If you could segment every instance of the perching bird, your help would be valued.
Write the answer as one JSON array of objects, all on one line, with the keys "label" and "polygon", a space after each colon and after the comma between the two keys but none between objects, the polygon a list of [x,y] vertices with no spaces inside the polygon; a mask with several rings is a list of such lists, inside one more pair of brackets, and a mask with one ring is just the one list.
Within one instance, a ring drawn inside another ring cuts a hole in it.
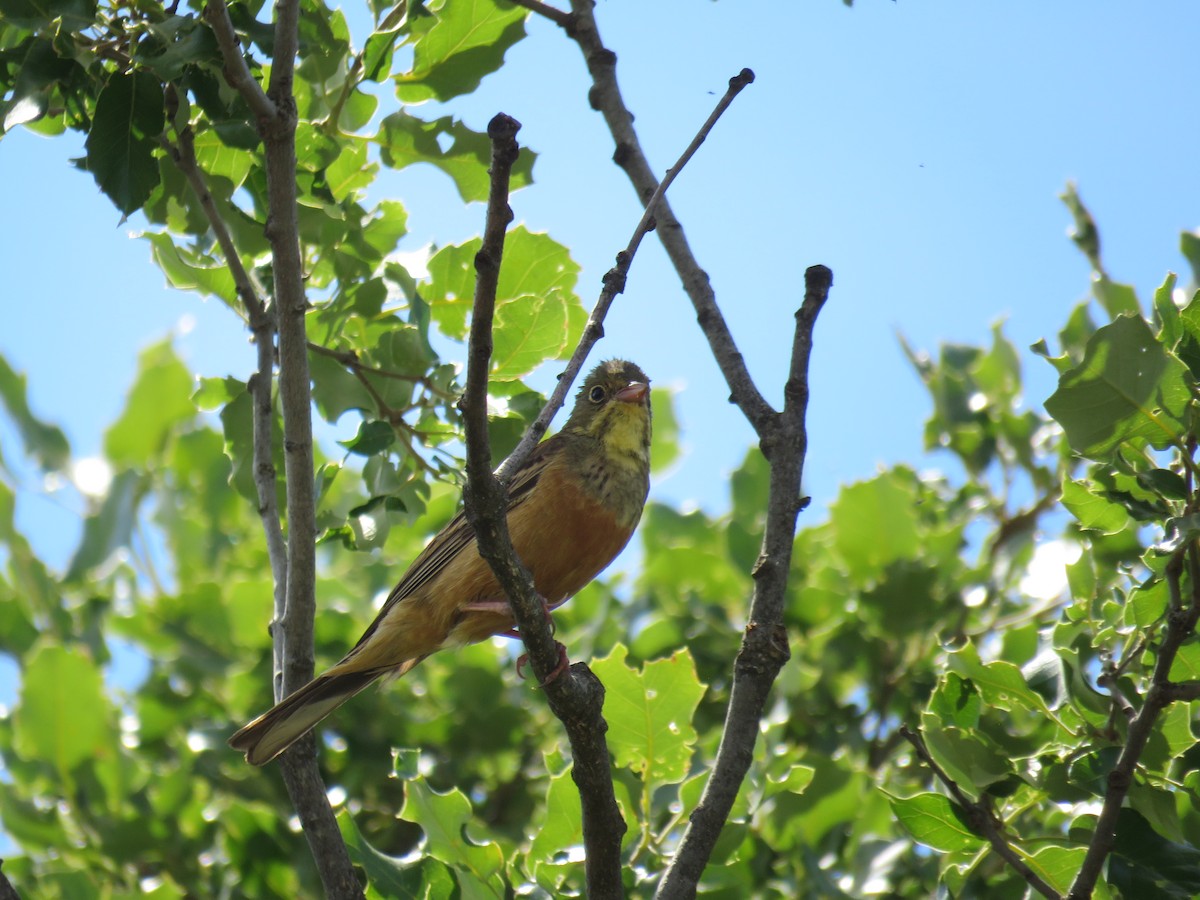
[{"label": "perching bird", "polygon": [[[649,485],[651,418],[648,380],[638,365],[615,359],[598,365],[585,379],[563,431],[540,443],[509,483],[507,521],[515,551],[529,571],[548,610],[562,604],[606,568],[627,543],[641,515]],[[478,550],[473,530],[461,511],[422,551],[392,591],[372,625],[342,660],[234,734],[228,742],[256,766],[270,761],[346,701],[380,677],[404,675],[431,653],[480,641],[515,628],[506,597]]]}]

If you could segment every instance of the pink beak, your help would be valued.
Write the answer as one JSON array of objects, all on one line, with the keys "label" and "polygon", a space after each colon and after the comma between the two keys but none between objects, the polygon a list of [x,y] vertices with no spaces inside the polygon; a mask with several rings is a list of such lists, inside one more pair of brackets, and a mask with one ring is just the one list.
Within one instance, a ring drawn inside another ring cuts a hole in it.
[{"label": "pink beak", "polygon": [[620,390],[614,395],[616,400],[624,402],[629,402],[633,403],[644,402],[648,396],[649,390],[648,384],[640,382],[633,382]]}]

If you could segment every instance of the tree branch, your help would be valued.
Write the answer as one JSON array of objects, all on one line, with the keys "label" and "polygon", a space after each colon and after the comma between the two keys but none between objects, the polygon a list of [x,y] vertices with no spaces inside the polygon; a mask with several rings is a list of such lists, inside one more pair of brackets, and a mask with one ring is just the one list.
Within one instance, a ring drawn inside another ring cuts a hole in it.
[{"label": "tree branch", "polygon": [[1196,682],[1172,683],[1169,675],[1176,656],[1183,643],[1194,633],[1200,614],[1199,595],[1194,594],[1191,604],[1182,605],[1180,582],[1185,559],[1191,548],[1190,542],[1177,550],[1167,565],[1165,573],[1172,601],[1166,617],[1165,630],[1151,679],[1151,684],[1141,708],[1129,724],[1125,742],[1115,766],[1108,774],[1105,798],[1084,860],[1067,896],[1067,900],[1086,900],[1092,896],[1106,859],[1114,847],[1116,824],[1125,798],[1133,781],[1136,766],[1161,712],[1174,700],[1188,700],[1200,697],[1200,686]]},{"label": "tree branch", "polygon": [[[276,701],[307,683],[314,671],[313,628],[315,613],[315,508],[311,397],[305,317],[308,311],[298,225],[295,148],[296,106],[292,91],[298,38],[299,0],[278,0],[276,5],[275,52],[267,94],[250,74],[224,0],[210,0],[204,9],[226,62],[226,76],[257,115],[257,129],[263,144],[267,186],[268,218],[265,231],[272,248],[275,322],[279,346],[279,394],[283,418],[288,532],[285,575],[280,580],[277,566],[282,558],[277,543],[271,552],[276,578],[276,605],[272,633],[277,668],[275,692]],[[317,765],[314,739],[309,734],[281,757],[281,773],[304,832],[328,898],[360,898],[364,896],[339,830]],[[255,403],[255,475],[269,548],[273,545],[274,526],[265,522],[274,497],[271,431],[269,340],[260,340],[259,370],[251,381]]]},{"label": "tree branch", "polygon": [[16,889],[9,880],[2,870],[3,860],[0,860],[0,900],[20,900],[20,897]]},{"label": "tree branch", "polygon": [[224,72],[227,82],[240,93],[259,120],[275,118],[277,112],[275,105],[267,96],[247,65],[240,41],[233,26],[225,0],[208,0],[202,13],[213,31],[225,63]]},{"label": "tree branch", "polygon": [[[277,499],[277,476],[273,456],[273,389],[276,327],[273,307],[268,310],[255,281],[244,265],[228,227],[216,205],[195,155],[193,131],[188,123],[181,128],[176,127],[177,145],[162,137],[159,141],[191,186],[217,240],[234,280],[237,293],[246,309],[248,321],[257,349],[257,370],[249,379],[247,387],[252,400],[253,446],[253,475],[275,589],[271,630],[273,637],[273,693],[277,699],[282,696],[284,660],[286,655],[284,637],[278,627],[286,608],[287,570],[287,550],[282,531]],[[178,108],[178,100],[175,85],[168,85],[167,95],[169,110]]]},{"label": "tree branch", "polygon": [[730,83],[729,88],[673,167],[671,167],[646,204],[644,211],[625,249],[617,254],[616,263],[604,276],[602,291],[590,315],[577,346],[545,405],[513,451],[495,472],[497,479],[506,486],[544,434],[554,416],[562,406],[591,349],[603,335],[603,322],[616,296],[624,291],[629,270],[643,238],[655,225],[655,214],[663,200],[667,189],[694,155],[718,120],[744,86],[753,81],[753,73],[744,68]]},{"label": "tree branch", "polygon": [[507,203],[509,174],[518,154],[515,136],[520,124],[500,113],[489,124],[488,133],[493,145],[491,187],[482,246],[476,257],[477,280],[469,343],[466,388],[461,404],[466,432],[468,481],[464,493],[466,513],[474,529],[481,556],[488,562],[508,598],[536,676],[544,685],[550,707],[567,731],[573,758],[572,776],[580,792],[588,895],[595,900],[623,897],[619,843],[626,828],[615,800],[602,711],[604,688],[584,663],[573,665],[564,675],[546,683],[559,662],[559,652],[529,573],[517,558],[508,533],[506,517],[507,491],[492,473],[487,428],[487,382],[492,346],[492,323],[505,229],[512,216]]},{"label": "tree branch", "polygon": [[[571,16],[552,15],[539,4],[525,0],[522,4],[556,21],[580,47],[592,78],[590,104],[602,113],[616,144],[614,161],[625,170],[643,204],[658,203],[654,211],[659,237],[693,305],[699,323],[736,403],[758,434],[761,449],[771,465],[768,517],[762,553],[754,568],[755,589],[750,618],[734,668],[734,679],[723,735],[715,766],[674,858],[659,887],[658,898],[692,897],[750,763],[769,689],[789,655],[782,614],[797,513],[806,505],[799,493],[806,443],[803,421],[807,403],[807,373],[812,327],[831,286],[831,272],[821,265],[806,271],[806,297],[798,316],[783,413],[775,413],[754,384],[715,299],[710,282],[692,254],[681,226],[665,199],[655,201],[659,184],[642,150],[615,78],[616,57],[601,41],[593,12],[594,0],[571,0]],[[747,68],[730,81],[728,100],[754,78]]]},{"label": "tree branch", "polygon": [[573,20],[571,14],[560,10],[540,0],[513,0],[516,4],[540,15],[569,31]]},{"label": "tree branch", "polygon": [[995,852],[1007,862],[1039,894],[1052,900],[1061,900],[1061,895],[1032,870],[1008,843],[1002,831],[1002,824],[996,818],[990,807],[982,801],[975,801],[968,797],[931,756],[921,735],[902,725],[899,732],[913,747],[918,756],[946,788],[956,802],[965,812],[972,830],[987,839]]},{"label": "tree branch", "polygon": [[[783,611],[797,516],[805,504],[800,489],[807,444],[805,421],[808,396],[808,370],[814,325],[832,284],[832,273],[824,266],[812,266],[806,272],[806,294],[798,312],[783,413],[772,413],[759,432],[760,446],[770,465],[768,504],[762,550],[752,572],[755,583],[749,619],[735,663],[729,705],[714,766],[703,793],[655,897],[661,900],[692,897],[752,762],[759,726],[772,685],[790,655]],[[726,373],[734,381],[740,376]]]},{"label": "tree branch", "polygon": [[[697,319],[731,391],[731,397],[758,432],[772,416],[772,409],[755,386],[715,299],[707,274],[701,269],[688,244],[681,225],[664,199],[656,211],[657,233],[693,305]],[[633,117],[624,104],[615,76],[616,55],[604,46],[600,38],[593,10],[593,0],[571,0],[572,16],[564,27],[567,33],[580,47],[593,81],[589,96],[591,105],[602,113],[616,144],[614,160],[628,175],[642,203],[648,203],[659,183],[643,152],[633,125]],[[744,70],[736,79],[744,79],[748,70]]]}]

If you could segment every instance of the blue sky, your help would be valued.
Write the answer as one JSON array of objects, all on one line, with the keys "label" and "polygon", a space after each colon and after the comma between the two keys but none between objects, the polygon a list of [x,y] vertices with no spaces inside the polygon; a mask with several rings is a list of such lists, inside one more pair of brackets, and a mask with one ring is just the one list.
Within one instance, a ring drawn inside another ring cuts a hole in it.
[{"label": "blue sky", "polygon": [[[868,477],[885,462],[938,463],[920,456],[925,394],[900,351],[896,333],[931,350],[941,341],[986,342],[997,319],[1018,348],[1055,334],[1088,287],[1088,265],[1065,236],[1071,218],[1056,196],[1073,179],[1098,221],[1111,276],[1134,284],[1144,300],[1169,269],[1186,274],[1177,233],[1200,226],[1200,118],[1195,115],[1195,37],[1200,31],[1200,6],[1181,2],[1137,5],[1102,2],[928,4],[864,0],[849,10],[836,0],[769,2],[765,0],[600,0],[597,16],[649,158],[661,170],[672,164],[736,72],[748,65],[758,80],[740,95],[669,196],[761,389],[778,402],[806,265],[823,262],[835,271],[834,291],[816,331],[805,486],[816,502],[801,524],[818,522],[839,485]],[[134,219],[127,223],[69,158],[82,154],[82,137],[44,139],[19,130],[0,139],[0,169],[7,213],[1,251],[0,352],[28,376],[34,411],[65,426],[77,456],[95,454],[134,374],[138,349],[171,332],[197,374],[246,376],[255,364],[246,333],[223,306],[166,288]],[[578,49],[536,16],[501,71],[447,110],[480,131],[497,110],[521,120],[520,142],[538,152],[534,185],[511,198],[517,220],[567,243],[583,269],[578,292],[590,307],[616,251],[624,246],[640,214],[633,191],[611,160],[612,140],[586,101],[588,82]],[[676,386],[688,455],[653,491],[663,500],[723,508],[728,476],[752,443],[752,432],[733,407],[666,256],[653,238],[644,244],[596,354],[635,358],[657,383]],[[372,194],[406,202],[411,232],[401,249],[460,242],[481,229],[482,206],[464,206],[444,175],[423,167],[381,176]],[[67,560],[79,530],[81,503],[64,493],[48,498],[25,494],[17,512],[32,541],[54,562]],[[1054,389],[1051,367],[1025,354],[1029,401],[1038,405]]]}]

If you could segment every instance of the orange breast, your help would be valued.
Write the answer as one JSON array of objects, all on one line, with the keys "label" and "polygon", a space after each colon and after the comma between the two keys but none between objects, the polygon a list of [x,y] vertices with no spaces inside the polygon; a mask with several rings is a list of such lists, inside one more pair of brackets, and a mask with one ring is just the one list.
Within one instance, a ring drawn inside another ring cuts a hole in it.
[{"label": "orange breast", "polygon": [[[548,464],[528,496],[507,516],[515,551],[532,574],[537,592],[552,607],[561,604],[607,567],[629,540],[633,528],[620,524],[610,511],[571,477],[560,458]],[[442,571],[390,610],[376,625],[373,633],[342,662],[355,670],[395,666],[407,660],[419,659],[444,647],[477,642],[513,627],[514,621],[507,611],[463,610],[464,605],[481,602],[506,602],[506,598],[473,542],[448,561]]]},{"label": "orange breast", "polygon": [[[559,605],[586,585],[608,566],[629,540],[633,530],[618,524],[614,515],[570,477],[558,460],[548,466],[528,498],[508,515],[508,525],[516,553],[532,574],[537,592],[552,607]],[[449,643],[477,642],[513,626],[511,615],[490,612],[468,612],[462,616],[449,637]],[[462,596],[462,602],[506,599],[488,570],[488,583],[484,593]]]}]

